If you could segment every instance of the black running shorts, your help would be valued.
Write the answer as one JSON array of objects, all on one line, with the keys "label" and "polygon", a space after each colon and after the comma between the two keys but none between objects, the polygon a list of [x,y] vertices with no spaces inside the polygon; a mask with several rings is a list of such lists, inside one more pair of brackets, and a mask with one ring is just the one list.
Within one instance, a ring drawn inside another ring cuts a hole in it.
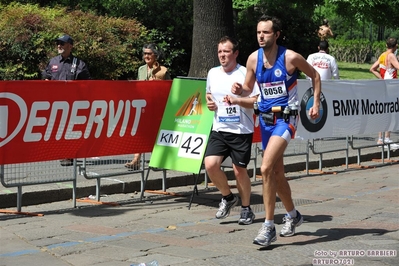
[{"label": "black running shorts", "polygon": [[219,156],[224,156],[224,158],[231,157],[233,164],[240,167],[246,168],[250,160],[251,156],[251,150],[253,134],[238,134],[226,132],[220,132],[212,131],[208,142],[206,151],[205,153],[205,157],[214,155]]}]

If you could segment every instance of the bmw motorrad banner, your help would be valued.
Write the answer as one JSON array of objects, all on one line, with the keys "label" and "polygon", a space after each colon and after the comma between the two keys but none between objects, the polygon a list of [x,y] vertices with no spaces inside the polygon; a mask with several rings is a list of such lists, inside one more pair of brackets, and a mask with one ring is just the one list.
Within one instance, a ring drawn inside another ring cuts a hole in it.
[{"label": "bmw motorrad banner", "polygon": [[309,80],[299,80],[298,85],[298,90],[300,103],[300,123],[297,130],[296,137],[304,139],[310,139],[326,137],[338,137],[382,132],[387,131],[395,131],[399,130],[399,80],[336,80],[322,81],[322,92],[320,102],[320,117],[315,120],[310,119],[308,115],[309,108],[313,106],[313,89]]},{"label": "bmw motorrad banner", "polygon": [[66,158],[83,158],[87,157],[138,153],[151,151],[155,140],[169,93],[172,81],[0,81],[0,165],[5,164],[51,160]]}]

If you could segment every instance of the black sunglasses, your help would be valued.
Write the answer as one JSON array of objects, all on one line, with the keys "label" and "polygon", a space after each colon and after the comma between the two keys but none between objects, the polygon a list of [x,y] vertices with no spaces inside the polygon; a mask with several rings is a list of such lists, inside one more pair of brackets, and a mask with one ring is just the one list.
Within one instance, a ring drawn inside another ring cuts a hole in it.
[{"label": "black sunglasses", "polygon": [[65,44],[66,43],[62,41],[58,41],[57,40],[56,45],[59,45],[64,46]]}]

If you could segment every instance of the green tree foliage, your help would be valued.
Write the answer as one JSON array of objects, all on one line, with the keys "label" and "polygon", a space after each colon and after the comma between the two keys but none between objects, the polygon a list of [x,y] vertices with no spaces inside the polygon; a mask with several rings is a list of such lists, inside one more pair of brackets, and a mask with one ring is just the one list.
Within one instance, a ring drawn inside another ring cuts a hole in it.
[{"label": "green tree foliage", "polygon": [[56,55],[56,47],[53,41],[61,34],[70,34],[74,39],[74,54],[87,62],[92,76],[96,79],[110,79],[135,78],[138,66],[142,63],[141,52],[142,36],[147,35],[144,27],[135,20],[109,17],[105,16],[97,16],[92,13],[77,10],[69,12],[64,8],[40,8],[36,5],[11,4],[0,8],[0,79],[6,80],[39,79],[41,71],[48,62],[51,57]]},{"label": "green tree foliage", "polygon": [[[190,65],[191,47],[192,33],[193,23],[192,0],[153,0],[149,1],[135,0],[98,0],[95,8],[97,13],[101,15],[107,14],[116,17],[126,17],[136,19],[149,30],[149,34],[145,36],[145,42],[154,42],[162,49],[164,56],[164,65],[169,67],[172,77],[179,75],[183,76],[187,74]],[[93,10],[93,6],[87,5],[87,8]],[[83,5],[82,1],[78,1],[80,6]],[[89,1],[96,2],[94,0]]]},{"label": "green tree foliage", "polygon": [[[164,64],[171,70],[172,76],[186,76],[189,70],[192,49],[193,21],[193,0],[19,0],[18,3],[27,4],[36,4],[50,11],[49,7],[56,7],[54,12],[64,5],[63,13],[72,14],[83,11],[88,14],[93,21],[98,22],[96,15],[100,15],[105,21],[111,17],[119,18],[123,21],[133,18],[143,25],[139,39],[125,41],[123,37],[116,36],[116,30],[106,28],[110,25],[97,26],[90,31],[84,32],[91,27],[78,28],[77,23],[72,23],[72,29],[67,21],[63,27],[50,23],[51,19],[43,20],[52,26],[41,25],[45,22],[33,23],[38,33],[30,33],[33,37],[21,43],[22,37],[9,40],[3,38],[4,32],[11,32],[15,29],[3,23],[7,19],[0,16],[0,20],[5,26],[0,31],[0,75],[13,75],[17,73],[25,78],[36,78],[38,74],[30,70],[44,62],[37,58],[47,58],[55,52],[50,39],[60,32],[71,32],[77,41],[75,50],[82,58],[91,60],[94,52],[90,45],[106,53],[116,53],[108,56],[116,59],[116,62],[107,61],[107,66],[97,68],[98,57],[93,57],[93,66],[102,78],[124,79],[130,77],[135,78],[137,70],[130,64],[142,64],[141,45],[146,42],[157,42],[164,52]],[[325,17],[329,20],[337,42],[329,46],[339,45],[346,40],[369,40],[372,51],[370,58],[376,54],[374,40],[384,40],[390,36],[398,38],[399,0],[288,0],[275,1],[271,0],[233,0],[235,32],[240,44],[239,62],[244,65],[249,54],[259,47],[256,38],[256,29],[257,21],[261,14],[266,13],[280,17],[284,25],[280,43],[305,56],[317,50],[318,38],[315,31]],[[110,42],[109,38],[101,39],[103,37],[94,34],[95,38],[90,35],[97,30],[102,33],[111,32],[116,39]],[[13,0],[0,0],[0,5],[10,4]],[[127,51],[115,49],[115,45],[126,46]],[[26,25],[31,25],[35,18],[26,18]],[[10,59],[11,54],[20,56],[16,59]],[[203,54],[205,58],[214,54]],[[109,72],[104,70],[109,66]]]},{"label": "green tree foliage", "polygon": [[378,25],[389,25],[393,27],[399,27],[399,1],[387,0],[331,0],[330,2],[337,5],[337,10],[338,14],[349,17],[357,17],[361,16],[366,18],[366,20],[370,21]]},{"label": "green tree foliage", "polygon": [[245,63],[249,54],[258,48],[256,36],[256,28],[258,20],[262,14],[268,14],[278,17],[282,21],[283,29],[279,43],[301,54],[305,57],[315,49],[317,49],[318,38],[316,32],[318,24],[312,20],[316,5],[322,2],[322,0],[308,0],[304,1],[288,0],[277,1],[267,0],[235,0],[234,3],[237,13],[236,30],[238,37],[241,42],[241,52],[240,61]]},{"label": "green tree foliage", "polygon": [[[43,7],[50,7],[63,6],[70,10],[81,10],[87,12],[93,12],[98,15],[105,16],[123,18],[131,18],[136,20],[142,24],[148,30],[148,34],[142,35],[142,44],[150,42],[156,43],[163,51],[164,64],[170,69],[172,77],[179,75],[186,75],[189,69],[191,52],[192,36],[192,21],[193,17],[192,8],[192,0],[89,0],[19,0],[18,3],[28,3],[37,4]],[[0,0],[0,3],[9,3],[13,0]],[[141,57],[141,50],[135,55]]]},{"label": "green tree foliage", "polygon": [[146,42],[155,42],[163,50],[164,56],[164,63],[170,70],[172,76],[182,75],[187,75],[189,69],[190,63],[192,36],[193,18],[193,0],[153,0],[149,1],[135,0],[99,0],[102,6],[103,14],[109,14],[110,16],[135,18],[151,32],[146,37]]},{"label": "green tree foliage", "polygon": [[385,39],[389,36],[394,36],[398,33],[397,29],[399,25],[399,0],[332,0],[328,1],[326,0],[326,3],[333,7],[335,16],[339,19],[334,24],[340,28],[339,34],[347,39],[354,39],[360,36],[359,31],[363,39],[368,37],[372,42],[375,38],[380,41]]}]

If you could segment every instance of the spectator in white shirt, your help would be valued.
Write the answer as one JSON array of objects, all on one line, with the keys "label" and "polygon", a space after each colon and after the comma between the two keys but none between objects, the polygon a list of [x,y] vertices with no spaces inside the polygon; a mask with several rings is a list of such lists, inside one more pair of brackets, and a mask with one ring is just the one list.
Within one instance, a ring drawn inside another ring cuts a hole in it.
[{"label": "spectator in white shirt", "polygon": [[321,80],[338,79],[339,79],[339,73],[338,66],[334,57],[328,54],[328,49],[329,45],[327,41],[323,40],[324,41],[320,41],[319,46],[318,45],[319,52],[311,54],[308,56],[307,61],[310,65],[312,65],[315,69],[320,75]]}]

